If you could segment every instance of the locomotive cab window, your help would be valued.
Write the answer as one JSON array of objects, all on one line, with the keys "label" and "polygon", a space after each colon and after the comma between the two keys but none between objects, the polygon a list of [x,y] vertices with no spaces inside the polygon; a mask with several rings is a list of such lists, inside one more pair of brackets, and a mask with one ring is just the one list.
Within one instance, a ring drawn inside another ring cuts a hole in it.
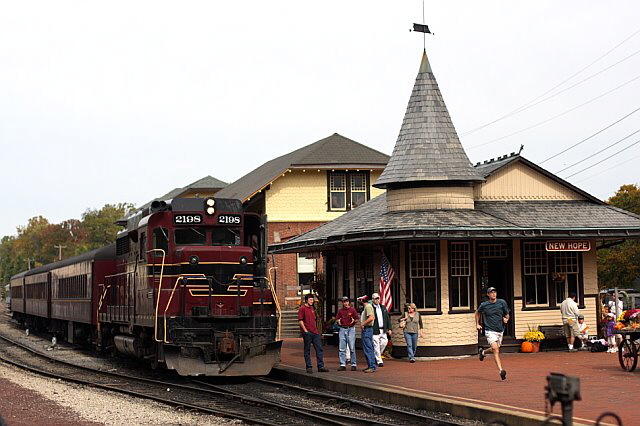
[{"label": "locomotive cab window", "polygon": [[174,233],[174,241],[176,245],[206,245],[206,234],[203,229],[191,228],[183,228],[181,229],[176,229]]},{"label": "locomotive cab window", "polygon": [[[153,241],[153,249],[163,249],[167,254],[169,247],[169,236],[167,228],[155,228],[152,235]],[[154,252],[154,256],[162,257],[162,254],[158,252]]]},{"label": "locomotive cab window", "polygon": [[212,245],[240,245],[240,233],[239,229],[225,228],[221,227],[213,228],[212,235]]}]

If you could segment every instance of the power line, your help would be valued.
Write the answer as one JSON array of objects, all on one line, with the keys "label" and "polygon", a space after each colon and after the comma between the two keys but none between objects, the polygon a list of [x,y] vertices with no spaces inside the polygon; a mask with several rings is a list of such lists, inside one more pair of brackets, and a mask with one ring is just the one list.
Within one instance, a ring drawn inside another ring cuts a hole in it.
[{"label": "power line", "polygon": [[609,156],[581,170],[570,175],[563,179],[567,179],[591,168],[605,161],[634,146],[639,143],[640,143],[640,139],[632,144]]},{"label": "power line", "polygon": [[640,129],[639,129],[619,140],[607,146],[599,151],[584,158],[560,170],[555,173],[558,174],[583,162],[597,155],[618,144],[632,136],[637,133],[640,132]]},{"label": "power line", "polygon": [[[639,29],[605,53],[586,66],[581,69],[564,80],[545,92],[521,106],[502,116],[490,122],[468,131],[461,134],[461,136],[466,136],[511,116],[524,110],[530,108],[531,104],[553,91],[584,71],[608,55],[634,36],[640,33],[640,29]],[[559,94],[560,92],[552,96]],[[600,71],[602,72],[607,69]],[[625,61],[628,57],[624,59]],[[630,56],[636,55],[634,54]]]},{"label": "power line", "polygon": [[599,99],[631,83],[640,78],[640,75],[614,88],[591,99],[587,101],[561,113],[523,129],[517,131],[499,138],[496,138],[483,143],[471,146],[469,149],[473,149],[494,143],[507,138],[529,130],[551,121],[567,114],[598,99]]},{"label": "power line", "polygon": [[603,170],[599,172],[582,179],[581,179],[575,182],[577,183],[582,182],[590,179],[610,170],[618,167],[627,163],[635,160],[639,158],[640,158],[640,154],[624,161],[616,164]]},{"label": "power line", "polygon": [[636,112],[640,110],[640,107],[639,107],[623,117],[612,123],[602,129],[573,145],[556,154],[553,155],[538,163],[539,165],[545,163],[545,162],[562,154],[594,137],[613,126],[627,118]]}]

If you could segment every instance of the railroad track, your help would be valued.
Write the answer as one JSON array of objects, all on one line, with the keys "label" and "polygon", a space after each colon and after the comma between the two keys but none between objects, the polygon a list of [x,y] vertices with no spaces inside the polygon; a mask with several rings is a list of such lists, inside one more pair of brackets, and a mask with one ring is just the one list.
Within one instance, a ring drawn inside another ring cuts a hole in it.
[{"label": "railroad track", "polygon": [[[285,382],[264,378],[255,378],[252,383],[258,383],[273,389],[262,393],[266,395],[282,394],[282,389],[286,389],[287,391],[304,395],[304,398],[315,400],[314,410],[316,415],[327,416],[333,420],[338,420],[344,422],[340,424],[359,426],[380,425],[426,425],[433,426],[460,425],[461,423],[407,410],[401,410],[385,405],[362,401],[330,393],[313,390]],[[257,392],[248,390],[246,385],[221,385],[193,379],[192,382],[221,392],[226,392],[238,396],[249,396]],[[348,412],[348,414],[322,411],[324,406]],[[300,406],[293,403],[280,403],[294,409],[300,409]],[[259,399],[266,401],[273,401],[267,396],[260,396]]]},{"label": "railroad track", "polygon": [[45,376],[152,400],[172,406],[227,418],[239,419],[251,424],[272,425],[306,425],[310,424],[331,425],[347,425],[360,423],[347,422],[342,418],[334,418],[325,414],[319,415],[315,413],[261,399],[214,389],[208,386],[196,386],[175,381],[157,380],[100,370],[76,365],[53,358],[4,336],[0,336],[0,361]]}]

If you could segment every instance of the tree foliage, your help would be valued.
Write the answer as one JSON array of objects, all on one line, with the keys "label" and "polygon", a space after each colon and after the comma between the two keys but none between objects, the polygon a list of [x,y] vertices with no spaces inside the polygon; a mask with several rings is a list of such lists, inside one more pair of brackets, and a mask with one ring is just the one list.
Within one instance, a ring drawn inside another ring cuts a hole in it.
[{"label": "tree foliage", "polygon": [[120,219],[135,208],[131,203],[120,203],[118,204],[107,204],[98,210],[90,209],[86,210],[81,220],[75,219],[66,220],[58,224],[52,224],[46,218],[39,216],[29,219],[27,225],[23,227],[19,227],[17,236],[5,236],[0,241],[0,284],[4,285],[9,282],[10,277],[29,268],[57,261],[60,256],[64,259],[97,248],[113,243],[120,226],[113,224],[116,220]]},{"label": "tree foliage", "polygon": [[[598,274],[599,286],[602,288],[611,288],[615,287],[624,288],[628,288],[633,287],[634,280],[640,277],[640,241],[636,240],[628,240],[621,244],[607,249],[598,250]],[[622,185],[613,197],[606,201],[609,204],[636,214],[640,214],[640,188],[634,184]]]}]

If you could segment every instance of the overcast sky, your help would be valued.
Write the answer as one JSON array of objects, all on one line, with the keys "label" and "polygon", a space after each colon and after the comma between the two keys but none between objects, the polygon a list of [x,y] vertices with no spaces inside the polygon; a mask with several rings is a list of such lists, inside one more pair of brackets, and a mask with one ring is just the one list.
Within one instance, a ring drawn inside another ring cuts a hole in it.
[{"label": "overcast sky", "polygon": [[[409,31],[413,22],[422,22],[421,0],[164,2],[160,1],[86,2],[0,0],[0,192],[4,207],[0,216],[0,235],[11,235],[32,216],[43,215],[55,224],[107,203],[131,202],[137,205],[210,174],[229,183],[269,160],[337,132],[387,154],[392,152],[418,68],[423,48],[423,35]],[[596,133],[640,107],[640,1],[458,1],[425,1],[425,20],[435,35],[427,36],[426,49],[449,111],[470,159],[473,163],[515,151],[524,144],[523,156],[538,163]],[[623,184],[639,182],[640,143],[567,180],[604,200]],[[554,173],[577,162],[640,129],[640,110],[571,150],[541,165]],[[565,178],[640,140],[640,132],[558,175]],[[474,132],[469,133],[534,101],[533,106]]]}]

